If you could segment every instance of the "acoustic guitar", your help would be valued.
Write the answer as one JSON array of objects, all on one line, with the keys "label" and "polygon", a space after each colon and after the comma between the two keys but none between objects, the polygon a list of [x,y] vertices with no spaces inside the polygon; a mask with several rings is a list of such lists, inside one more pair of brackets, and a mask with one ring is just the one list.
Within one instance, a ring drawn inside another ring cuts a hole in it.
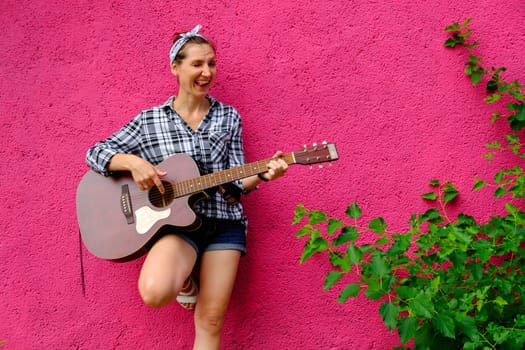
[{"label": "acoustic guitar", "polygon": [[[162,234],[163,228],[168,227],[191,231],[199,228],[199,221],[192,207],[198,194],[217,186],[268,171],[267,165],[271,159],[262,160],[225,170],[201,176],[194,160],[186,154],[175,154],[157,165],[159,169],[168,173],[161,179],[166,192],[162,193],[155,186],[148,191],[139,190],[129,172],[118,172],[111,176],[105,176],[90,170],[82,178],[77,189],[76,204],[78,222],[82,240],[89,251],[99,258],[118,261],[128,261],[142,256]],[[288,165],[295,164],[309,165],[337,160],[338,156],[335,145],[324,143],[282,155],[281,157]]]}]

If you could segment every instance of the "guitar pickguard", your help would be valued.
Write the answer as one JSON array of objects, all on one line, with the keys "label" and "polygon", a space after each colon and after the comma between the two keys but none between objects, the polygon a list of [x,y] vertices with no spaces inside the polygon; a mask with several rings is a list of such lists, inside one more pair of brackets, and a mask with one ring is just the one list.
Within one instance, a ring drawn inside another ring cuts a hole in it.
[{"label": "guitar pickguard", "polygon": [[148,232],[153,226],[157,222],[170,216],[171,210],[170,208],[161,211],[157,211],[150,208],[150,207],[145,206],[140,208],[135,211],[136,221],[136,231],[140,234],[144,234]]}]

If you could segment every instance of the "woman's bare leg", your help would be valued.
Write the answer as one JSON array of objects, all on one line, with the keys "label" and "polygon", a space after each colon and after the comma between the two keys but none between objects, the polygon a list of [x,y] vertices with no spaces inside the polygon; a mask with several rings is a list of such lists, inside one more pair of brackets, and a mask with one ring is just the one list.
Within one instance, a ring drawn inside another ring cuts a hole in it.
[{"label": "woman's bare leg", "polygon": [[206,350],[219,349],[221,334],[228,304],[230,299],[236,276],[241,252],[234,250],[218,250],[205,252],[202,257],[200,272],[200,283],[199,300],[196,307],[195,318],[195,335],[194,350]]},{"label": "woman's bare leg", "polygon": [[191,245],[176,235],[166,235],[153,245],[148,254],[145,260],[141,270],[138,282],[138,286],[139,292],[145,304],[154,307],[161,307],[174,301],[191,273],[198,255]]}]

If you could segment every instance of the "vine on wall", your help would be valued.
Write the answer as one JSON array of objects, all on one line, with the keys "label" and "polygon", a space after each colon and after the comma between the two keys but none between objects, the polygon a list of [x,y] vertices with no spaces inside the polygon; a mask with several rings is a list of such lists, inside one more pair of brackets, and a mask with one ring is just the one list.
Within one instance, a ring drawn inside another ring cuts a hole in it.
[{"label": "vine on wall", "polygon": [[[380,314],[389,331],[396,330],[403,344],[396,349],[407,349],[413,346],[417,349],[523,349],[525,342],[525,277],[523,270],[525,263],[525,213],[524,209],[525,187],[525,176],[519,164],[525,157],[519,133],[525,126],[525,112],[523,88],[516,80],[509,83],[502,78],[505,67],[486,68],[481,57],[474,56],[474,50],[479,43],[471,40],[470,18],[460,23],[455,23],[445,28],[450,35],[444,46],[450,48],[464,47],[470,55],[464,70],[474,86],[486,80],[486,102],[491,105],[498,101],[505,103],[505,112],[493,112],[491,121],[506,120],[512,131],[500,140],[487,143],[488,153],[484,155],[489,161],[499,154],[509,152],[514,156],[513,165],[497,171],[492,180],[475,178],[473,190],[492,187],[496,198],[507,196],[509,200],[505,203],[506,215],[493,215],[489,222],[479,223],[470,215],[460,214],[453,220],[446,213],[446,204],[455,200],[459,193],[451,181],[430,180],[429,184],[433,190],[422,195],[424,199],[436,204],[433,209],[411,215],[406,232],[391,232],[382,216],[363,223],[361,207],[356,203],[351,203],[342,218],[328,217],[324,211],[309,209],[300,204],[296,208],[293,224],[302,224],[295,236],[307,238],[300,260],[302,264],[316,253],[326,255],[333,269],[326,274],[323,289],[340,287],[339,302],[344,303],[350,298],[363,295],[369,299],[378,301]],[[373,243],[361,243],[360,237],[371,232],[377,237]],[[350,282],[341,287],[345,275]]]}]

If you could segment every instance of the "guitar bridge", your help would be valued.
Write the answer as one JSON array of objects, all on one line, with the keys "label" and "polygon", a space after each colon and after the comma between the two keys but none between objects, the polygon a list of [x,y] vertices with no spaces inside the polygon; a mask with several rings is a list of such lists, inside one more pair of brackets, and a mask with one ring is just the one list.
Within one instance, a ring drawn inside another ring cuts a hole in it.
[{"label": "guitar bridge", "polygon": [[133,212],[132,207],[129,189],[129,186],[126,184],[121,186],[121,209],[126,219],[128,225],[129,224],[133,224],[134,222]]}]

